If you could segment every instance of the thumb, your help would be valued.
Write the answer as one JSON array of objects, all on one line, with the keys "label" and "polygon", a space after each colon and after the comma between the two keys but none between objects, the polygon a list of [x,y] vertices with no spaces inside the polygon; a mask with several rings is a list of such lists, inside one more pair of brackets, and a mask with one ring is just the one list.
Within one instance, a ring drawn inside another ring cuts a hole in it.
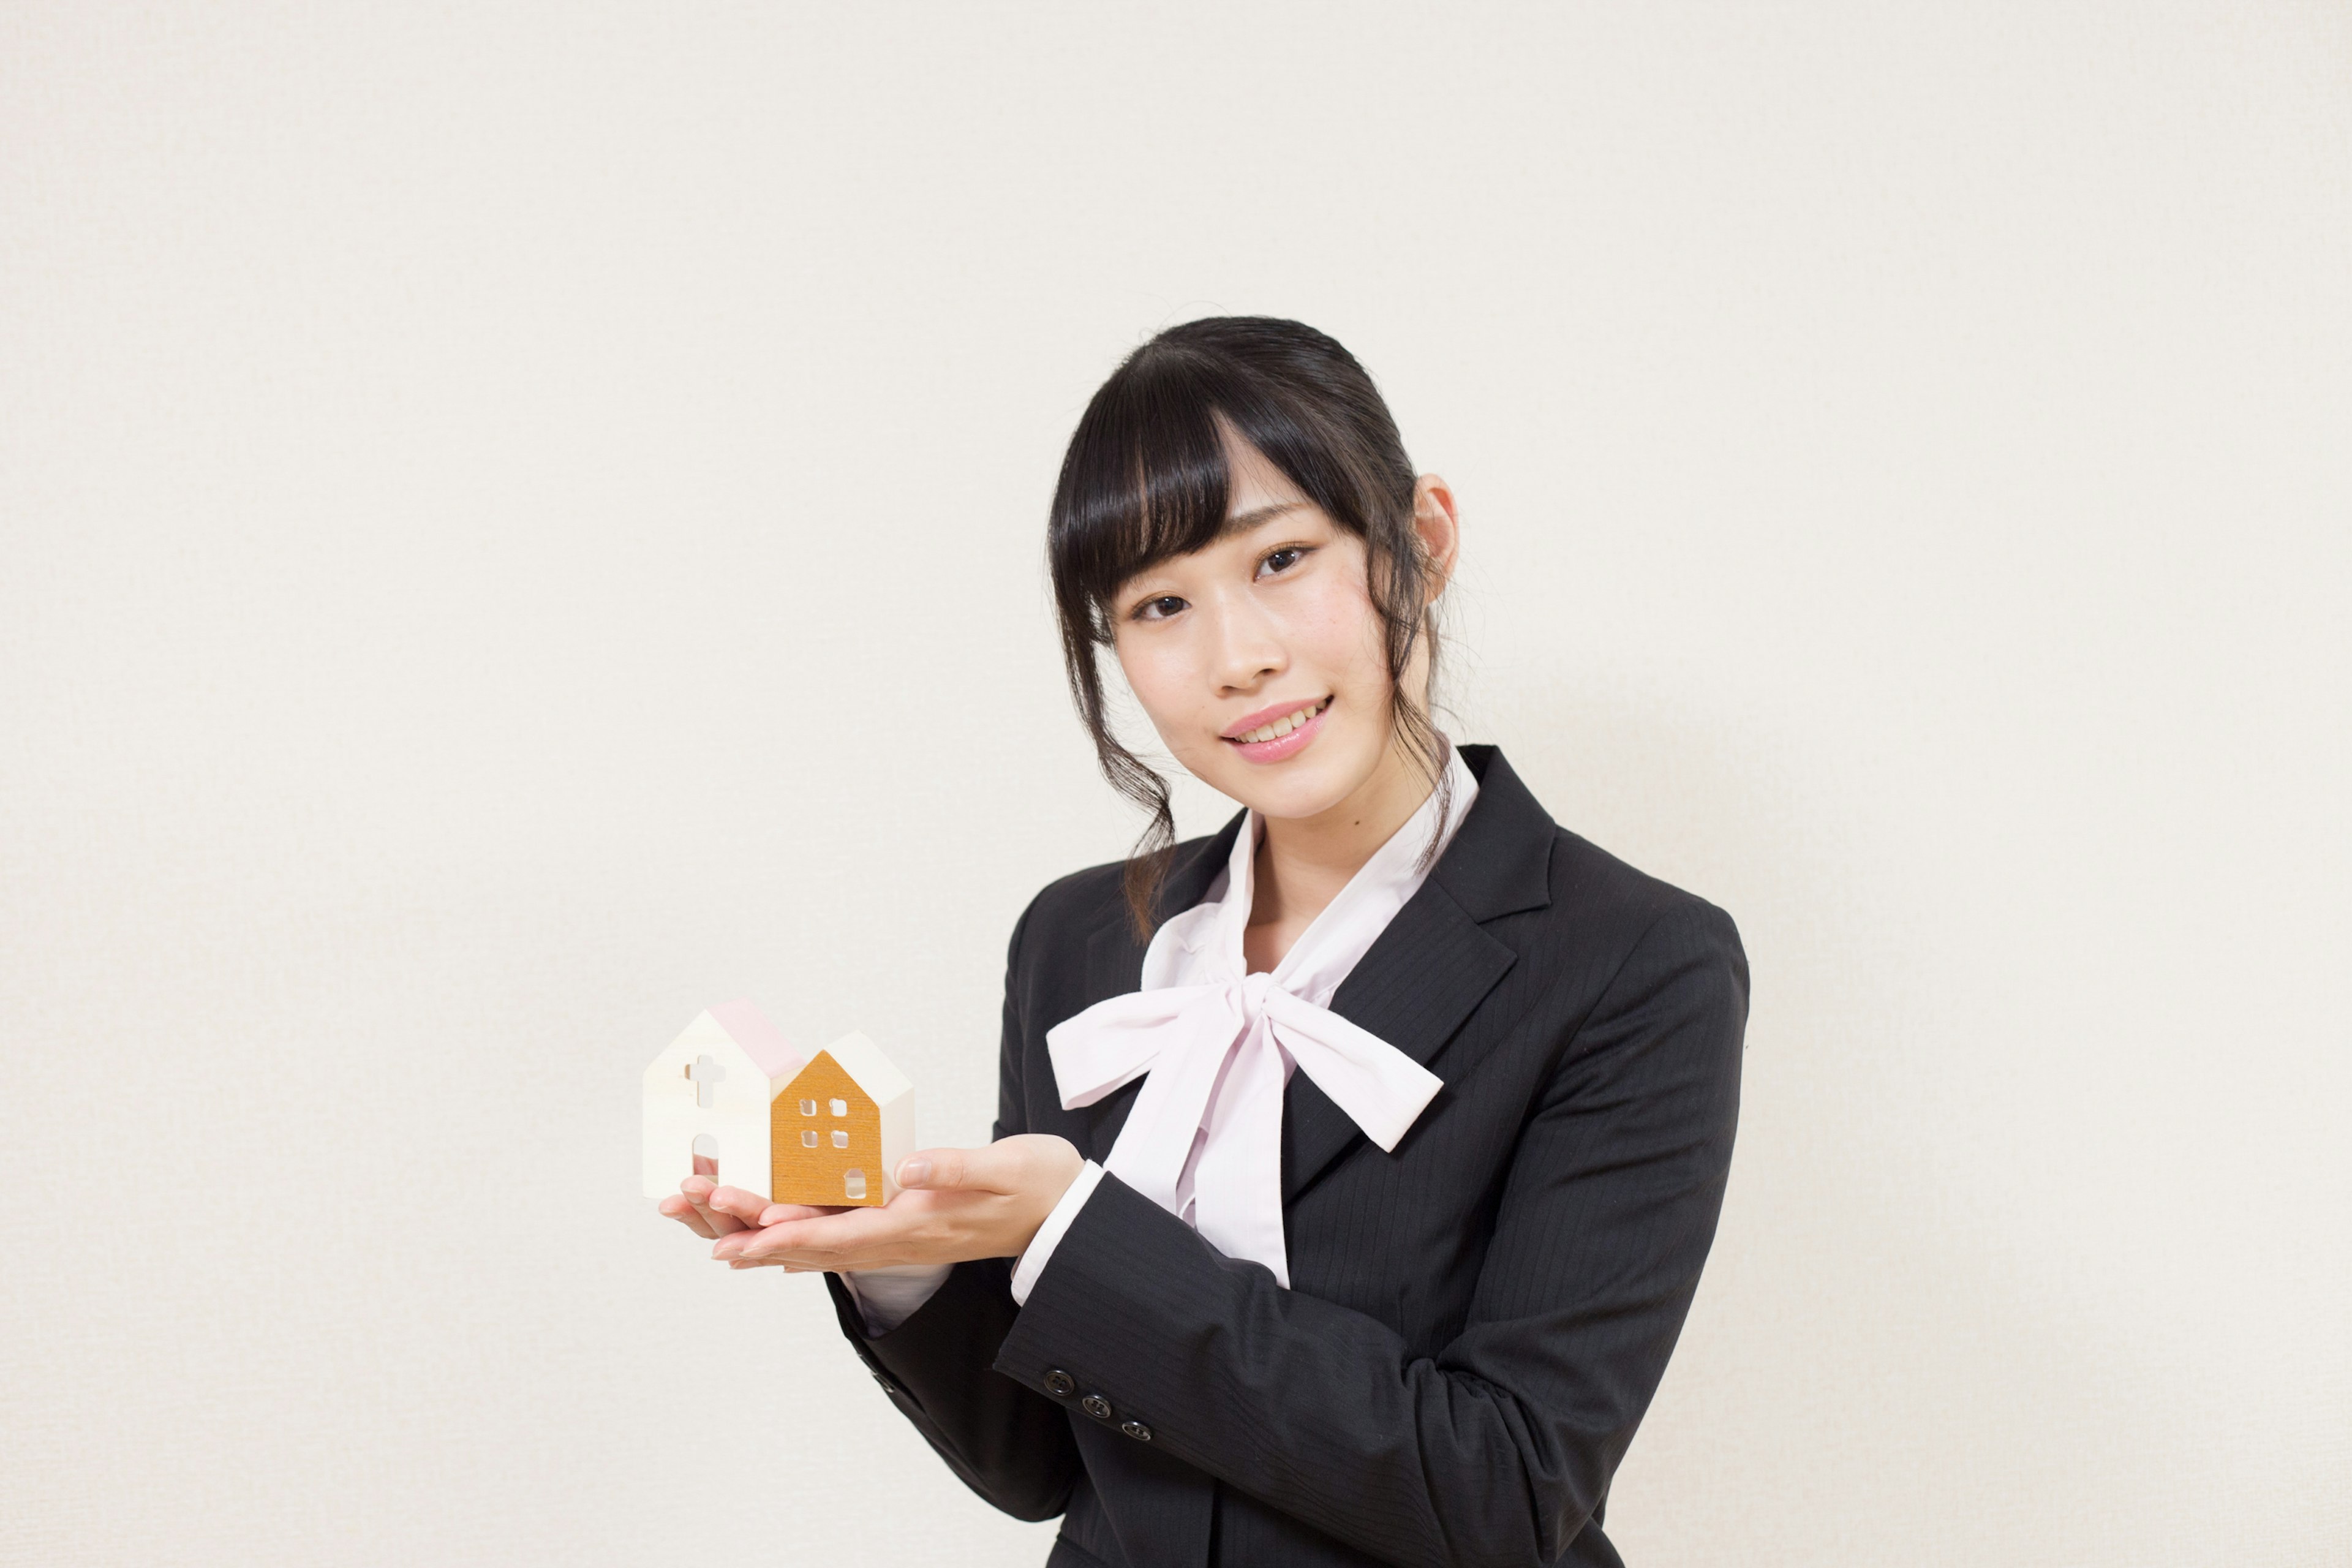
[{"label": "thumb", "polygon": [[906,1158],[898,1168],[897,1180],[900,1188],[911,1190],[948,1190],[993,1187],[992,1150],[944,1148],[919,1152]]}]

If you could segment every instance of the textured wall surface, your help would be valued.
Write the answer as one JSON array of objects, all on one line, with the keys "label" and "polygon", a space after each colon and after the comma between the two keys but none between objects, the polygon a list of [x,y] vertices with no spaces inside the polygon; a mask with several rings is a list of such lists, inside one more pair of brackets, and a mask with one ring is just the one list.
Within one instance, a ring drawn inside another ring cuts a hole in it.
[{"label": "textured wall surface", "polygon": [[[14,1],[0,16],[0,1561],[64,1564],[1038,1563],[1049,1538],[970,1499],[856,1368],[811,1279],[723,1273],[636,1194],[638,1072],[703,1004],[748,994],[805,1044],[862,1027],[918,1079],[927,1141],[985,1136],[1004,940],[1037,885],[1120,852],[1137,825],[1095,775],[1060,689],[1039,541],[1060,444],[1099,376],[1157,325],[1218,310],[1299,315],[1355,348],[1466,508],[1451,728],[1500,744],[1562,822],[1737,915],[1757,977],[1741,1150],[1711,1273],[1610,1511],[1633,1564],[2326,1564],[2352,1552],[2352,1031],[2346,1024],[2352,689],[2352,16],[2341,5],[1482,7],[556,4],[139,6]],[[1225,809],[1191,788],[1189,832]]]}]

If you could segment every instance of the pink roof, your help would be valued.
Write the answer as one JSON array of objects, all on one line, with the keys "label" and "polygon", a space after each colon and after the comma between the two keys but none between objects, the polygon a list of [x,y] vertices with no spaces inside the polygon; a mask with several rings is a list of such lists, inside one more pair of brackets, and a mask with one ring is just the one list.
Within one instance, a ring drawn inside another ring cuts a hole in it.
[{"label": "pink roof", "polygon": [[771,1079],[795,1076],[809,1059],[790,1045],[780,1030],[763,1016],[749,999],[739,999],[707,1008],[709,1013]]}]

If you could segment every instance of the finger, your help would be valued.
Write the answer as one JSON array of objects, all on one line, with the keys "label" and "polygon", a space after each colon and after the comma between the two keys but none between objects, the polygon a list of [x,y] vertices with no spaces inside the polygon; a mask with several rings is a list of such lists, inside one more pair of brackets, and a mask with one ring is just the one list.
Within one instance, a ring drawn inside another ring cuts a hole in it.
[{"label": "finger", "polygon": [[762,1210],[754,1222],[762,1228],[794,1219],[807,1218],[844,1212],[843,1205],[828,1206],[783,1204],[774,1204]]},{"label": "finger", "polygon": [[1009,1139],[977,1149],[941,1148],[918,1152],[902,1162],[896,1174],[899,1187],[908,1190],[962,1190],[1009,1193],[1019,1191],[1028,1152],[1020,1139]]},{"label": "finger", "polygon": [[864,1207],[806,1218],[789,1220],[744,1236],[721,1237],[713,1249],[713,1257],[762,1258],[824,1268],[866,1267],[895,1260],[895,1251],[922,1221],[910,1211]]},{"label": "finger", "polygon": [[710,1209],[709,1200],[717,1189],[714,1184],[705,1177],[695,1175],[683,1179],[680,1191],[693,1207],[698,1217],[709,1226],[713,1236],[722,1236],[742,1227],[742,1222]]},{"label": "finger", "polygon": [[988,1151],[945,1148],[918,1152],[902,1161],[895,1176],[900,1188],[911,1190],[950,1190],[988,1185],[982,1178]]},{"label": "finger", "polygon": [[657,1212],[684,1225],[697,1235],[708,1239],[716,1239],[717,1235],[683,1194],[674,1194],[661,1200],[657,1205]]},{"label": "finger", "polygon": [[762,1211],[769,1206],[769,1200],[763,1195],[733,1186],[721,1186],[713,1191],[705,1201],[714,1213],[731,1217],[743,1226],[755,1226]]}]

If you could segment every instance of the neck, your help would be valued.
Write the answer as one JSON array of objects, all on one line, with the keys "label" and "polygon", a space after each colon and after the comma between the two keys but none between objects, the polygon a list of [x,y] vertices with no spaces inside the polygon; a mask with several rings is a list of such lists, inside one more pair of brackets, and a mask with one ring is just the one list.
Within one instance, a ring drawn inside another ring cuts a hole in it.
[{"label": "neck", "polygon": [[1254,863],[1250,926],[1284,933],[1276,944],[1283,952],[1369,860],[1412,816],[1433,792],[1433,783],[1399,746],[1392,743],[1381,766],[1344,800],[1312,817],[1268,818]]}]

